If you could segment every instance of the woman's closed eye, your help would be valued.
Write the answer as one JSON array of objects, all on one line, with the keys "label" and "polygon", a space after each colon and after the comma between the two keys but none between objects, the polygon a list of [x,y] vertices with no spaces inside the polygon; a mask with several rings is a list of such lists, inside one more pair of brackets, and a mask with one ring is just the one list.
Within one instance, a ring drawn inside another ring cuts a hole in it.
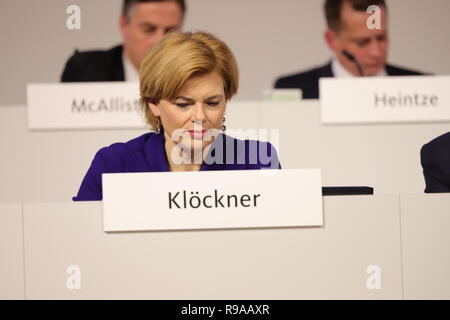
[{"label": "woman's closed eye", "polygon": [[214,107],[219,105],[220,102],[218,101],[209,101],[205,103],[209,106],[210,106]]},{"label": "woman's closed eye", "polygon": [[[183,102],[179,101],[181,102],[174,102],[175,105],[180,108],[185,108],[193,104],[192,102]],[[218,106],[220,103],[220,101],[206,101],[205,103],[207,106],[214,107]]]},{"label": "woman's closed eye", "polygon": [[184,102],[176,102],[175,105],[181,108],[185,108],[189,106],[191,104]]}]

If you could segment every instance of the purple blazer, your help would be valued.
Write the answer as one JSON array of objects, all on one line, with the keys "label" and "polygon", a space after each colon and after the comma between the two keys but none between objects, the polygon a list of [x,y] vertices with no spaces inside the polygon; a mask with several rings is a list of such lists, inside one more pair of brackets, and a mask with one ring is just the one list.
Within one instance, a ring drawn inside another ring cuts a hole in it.
[{"label": "purple blazer", "polygon": [[[78,192],[72,201],[95,201],[102,200],[102,173],[150,172],[161,172],[170,171],[165,152],[164,134],[162,130],[160,134],[150,132],[124,143],[116,143],[101,149],[97,152],[82,182]],[[213,143],[203,165],[199,171],[226,170],[281,169],[276,150],[270,143],[253,140],[239,140],[220,133]]]}]

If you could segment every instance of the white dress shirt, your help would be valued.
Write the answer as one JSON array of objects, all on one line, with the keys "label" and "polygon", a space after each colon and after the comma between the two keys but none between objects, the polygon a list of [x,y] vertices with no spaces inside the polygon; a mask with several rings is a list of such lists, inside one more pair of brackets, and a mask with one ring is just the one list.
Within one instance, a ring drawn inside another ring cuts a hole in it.
[{"label": "white dress shirt", "polygon": [[[332,58],[331,66],[334,77],[356,77],[356,76],[349,72],[339,61],[336,57]],[[387,73],[384,67],[379,72],[373,76],[387,76]]]},{"label": "white dress shirt", "polygon": [[122,58],[124,69],[124,73],[125,81],[136,82],[140,81],[139,80],[139,74],[135,67],[132,63],[128,58],[125,53],[126,52],[122,52]]}]

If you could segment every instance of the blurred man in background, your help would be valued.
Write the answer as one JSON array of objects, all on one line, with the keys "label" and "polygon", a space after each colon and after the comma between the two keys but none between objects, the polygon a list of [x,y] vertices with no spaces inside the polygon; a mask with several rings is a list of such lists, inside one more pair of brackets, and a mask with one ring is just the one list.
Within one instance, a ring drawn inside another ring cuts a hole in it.
[{"label": "blurred man in background", "polygon": [[122,12],[119,24],[123,40],[122,44],[105,51],[97,51],[75,52],[67,62],[61,78],[61,82],[117,81],[138,81],[138,72],[140,64],[148,51],[167,33],[181,29],[186,7],[184,0],[124,0]]},{"label": "blurred man in background", "polygon": [[437,193],[450,192],[450,132],[447,132],[424,145],[421,149],[421,162],[426,185],[425,192],[428,193]]},{"label": "blurred man in background", "polygon": [[[334,56],[330,62],[325,65],[307,71],[277,79],[274,88],[298,88],[302,90],[304,99],[319,99],[319,78],[324,77],[384,76],[409,75],[421,75],[422,73],[397,67],[387,64],[388,49],[389,41],[388,34],[387,7],[384,0],[325,0],[324,9],[328,27],[325,33],[325,39],[328,47],[334,52]],[[367,22],[371,14],[366,11],[370,5],[376,5],[380,10],[380,23],[379,28],[370,29]]]}]

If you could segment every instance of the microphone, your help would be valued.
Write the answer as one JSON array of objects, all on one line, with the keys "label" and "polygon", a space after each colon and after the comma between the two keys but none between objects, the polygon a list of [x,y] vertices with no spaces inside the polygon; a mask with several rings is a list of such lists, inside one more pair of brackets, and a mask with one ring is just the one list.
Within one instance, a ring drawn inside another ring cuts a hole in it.
[{"label": "microphone", "polygon": [[352,54],[345,50],[341,50],[342,54],[350,61],[354,63],[357,67],[357,68],[359,75],[359,76],[363,77],[364,75],[363,69],[358,61]]}]

